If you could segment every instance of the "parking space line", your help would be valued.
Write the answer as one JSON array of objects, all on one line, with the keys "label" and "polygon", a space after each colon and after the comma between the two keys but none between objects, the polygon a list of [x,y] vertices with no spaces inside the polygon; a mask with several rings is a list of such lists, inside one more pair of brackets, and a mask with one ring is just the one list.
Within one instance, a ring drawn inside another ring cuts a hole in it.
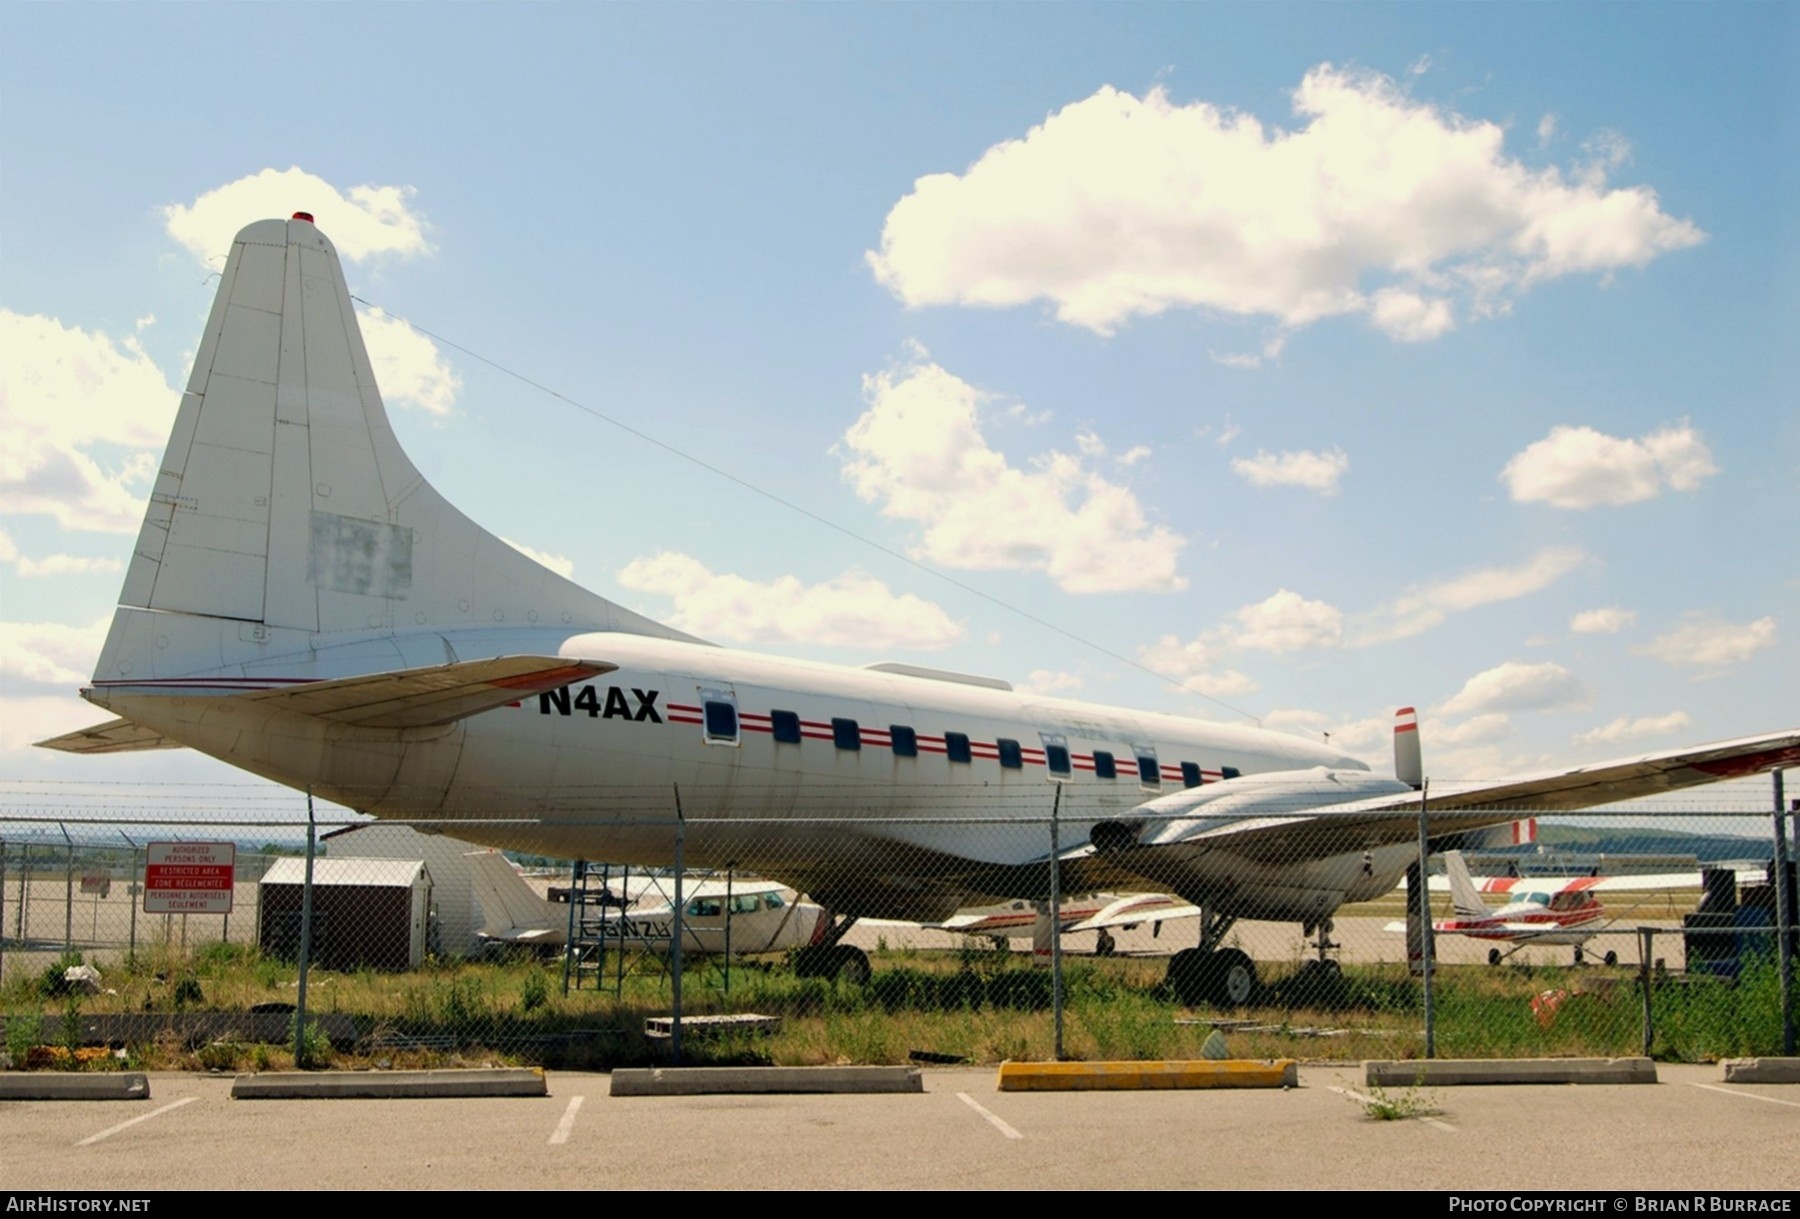
[{"label": "parking space line", "polygon": [[577,1115],[584,1102],[584,1095],[573,1095],[570,1100],[560,1120],[548,1141],[550,1145],[558,1145],[566,1143],[572,1130]]},{"label": "parking space line", "polygon": [[1715,1085],[1690,1081],[1690,1085],[1728,1095],[1796,1107],[1800,1107],[1800,1101],[1764,1096],[1756,1093],[1740,1091]]},{"label": "parking space line", "polygon": [[174,1101],[148,1113],[134,1117],[77,1142],[74,1146],[84,1146],[96,1143],[126,1129],[181,1107],[199,1098],[195,1096],[189,1096]]},{"label": "parking space line", "polygon": [[973,1109],[1005,1136],[1010,1139],[1018,1140],[1023,1138],[1022,1134],[999,1117],[981,1105],[965,1092],[959,1092],[955,1094],[966,1104]]}]

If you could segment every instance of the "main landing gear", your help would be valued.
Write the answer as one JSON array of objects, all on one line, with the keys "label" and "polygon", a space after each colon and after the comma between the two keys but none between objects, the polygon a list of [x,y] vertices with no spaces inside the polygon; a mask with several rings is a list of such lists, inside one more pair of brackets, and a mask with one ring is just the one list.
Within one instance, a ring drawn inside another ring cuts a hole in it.
[{"label": "main landing gear", "polygon": [[1235,916],[1216,915],[1202,909],[1200,947],[1178,951],[1170,961],[1167,980],[1178,1000],[1188,1007],[1208,1003],[1218,1007],[1242,1007],[1254,1000],[1259,988],[1255,965],[1245,953],[1235,948],[1218,948],[1219,943],[1235,923]]},{"label": "main landing gear", "polygon": [[823,927],[816,942],[795,950],[792,961],[795,975],[802,978],[818,977],[860,986],[869,982],[873,972],[867,956],[861,949],[839,942],[857,920],[855,916],[839,916]]}]

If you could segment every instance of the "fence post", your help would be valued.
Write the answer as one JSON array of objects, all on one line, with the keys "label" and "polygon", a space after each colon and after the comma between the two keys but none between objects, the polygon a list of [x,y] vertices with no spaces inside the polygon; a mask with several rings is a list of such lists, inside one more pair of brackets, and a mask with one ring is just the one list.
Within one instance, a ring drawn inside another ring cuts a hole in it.
[{"label": "fence post", "polygon": [[1642,1055],[1650,1057],[1654,1038],[1652,993],[1653,975],[1654,928],[1640,926],[1637,930],[1639,941],[1639,971],[1642,1000]]},{"label": "fence post", "polygon": [[679,786],[674,785],[676,819],[675,828],[675,868],[674,901],[671,941],[672,995],[673,1001],[671,1047],[673,1064],[679,1066],[682,1058],[682,944],[685,933],[683,917],[685,900],[684,891],[684,840],[685,822],[679,794]]},{"label": "fence post", "polygon": [[294,1055],[296,1068],[304,1068],[308,1063],[305,1053],[306,1029],[306,1005],[312,932],[314,864],[316,853],[316,825],[311,787],[307,791],[307,845],[304,871],[300,941],[298,955],[298,981],[294,1033]]},{"label": "fence post", "polygon": [[7,845],[4,838],[0,838],[0,985],[4,985],[4,948],[5,944],[4,923],[6,867]]},{"label": "fence post", "polygon": [[65,842],[65,930],[64,951],[65,955],[73,951],[72,942],[72,910],[74,886],[73,878],[75,865],[73,840],[69,835],[64,824],[59,821],[58,826]]},{"label": "fence post", "polygon": [[1783,1056],[1795,1055],[1796,1039],[1795,1014],[1793,1008],[1793,930],[1789,916],[1794,897],[1784,814],[1785,796],[1783,771],[1778,769],[1773,772],[1774,834],[1773,867],[1775,872],[1776,930],[1783,1040]]},{"label": "fence post", "polygon": [[15,938],[23,949],[25,945],[28,917],[30,872],[29,863],[30,843],[21,843],[21,851],[19,909],[15,924]]},{"label": "fence post", "polygon": [[127,961],[135,965],[137,939],[138,907],[142,897],[142,886],[139,873],[138,850],[135,844],[124,831],[120,829],[119,834],[127,843],[130,850],[130,861],[128,869],[127,892],[130,908],[128,951]]},{"label": "fence post", "polygon": [[1422,781],[1420,795],[1418,845],[1419,852],[1418,867],[1420,912],[1420,931],[1424,1029],[1424,1057],[1429,1060],[1435,1057],[1435,1020],[1433,996],[1433,969],[1435,948],[1433,936],[1431,903],[1429,897],[1428,860],[1429,855],[1428,810],[1429,779]]},{"label": "fence post", "polygon": [[1055,783],[1050,824],[1050,898],[1053,1019],[1054,1038],[1053,1057],[1056,1062],[1064,1060],[1064,1004],[1063,963],[1061,943],[1060,836],[1059,812],[1062,783]]}]

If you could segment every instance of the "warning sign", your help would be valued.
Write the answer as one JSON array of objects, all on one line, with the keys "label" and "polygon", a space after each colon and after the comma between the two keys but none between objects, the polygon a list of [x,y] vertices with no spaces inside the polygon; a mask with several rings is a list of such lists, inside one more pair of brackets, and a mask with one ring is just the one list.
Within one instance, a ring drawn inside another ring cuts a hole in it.
[{"label": "warning sign", "polygon": [[145,913],[227,914],[231,912],[234,893],[235,845],[230,843],[195,843],[165,842],[147,844],[144,902]]}]

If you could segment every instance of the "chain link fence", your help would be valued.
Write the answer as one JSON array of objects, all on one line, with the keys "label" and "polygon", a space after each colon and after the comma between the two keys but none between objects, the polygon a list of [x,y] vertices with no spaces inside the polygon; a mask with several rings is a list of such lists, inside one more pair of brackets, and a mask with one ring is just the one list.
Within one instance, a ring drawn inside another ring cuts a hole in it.
[{"label": "chain link fence", "polygon": [[[860,1063],[1196,1057],[1218,1032],[1233,1056],[1321,1059],[1650,1055],[1688,1061],[1794,1052],[1794,883],[1790,819],[1740,805],[1537,818],[1535,841],[1494,845],[1512,832],[1445,835],[1425,821],[1428,921],[1417,917],[1417,845],[1350,850],[1328,818],[1299,819],[1251,856],[1195,851],[1184,867],[1224,869],[1211,908],[1189,902],[1192,886],[1114,885],[1089,821],[896,818],[888,808],[803,820],[686,815],[675,791],[663,811],[535,821],[307,821],[303,817],[209,824],[124,809],[79,820],[20,811],[0,825],[0,1014],[11,1068],[133,1065],[238,1070],[307,1065],[413,1066],[510,1062],[589,1067],[660,1062]],[[544,853],[588,838],[617,844],[619,859],[580,861]]]}]

